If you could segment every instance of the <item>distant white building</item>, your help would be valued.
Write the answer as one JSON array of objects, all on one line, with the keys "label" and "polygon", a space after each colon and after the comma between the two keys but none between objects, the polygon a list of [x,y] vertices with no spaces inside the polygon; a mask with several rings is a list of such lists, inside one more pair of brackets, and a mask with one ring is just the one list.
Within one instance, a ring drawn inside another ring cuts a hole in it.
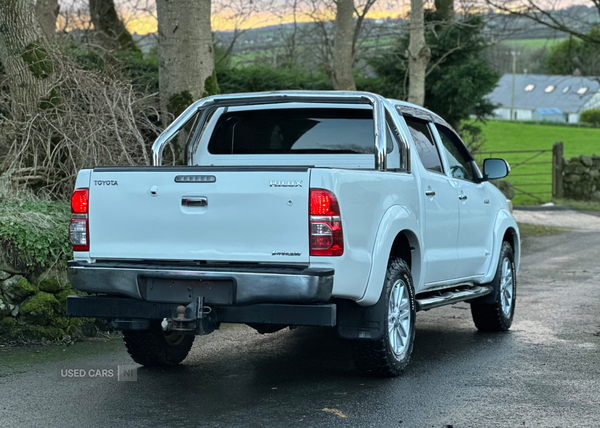
[{"label": "distant white building", "polygon": [[493,92],[488,95],[488,99],[499,107],[494,110],[494,117],[507,120],[532,121],[548,121],[572,123],[578,123],[582,112],[589,109],[600,108],[600,78],[576,76],[538,75],[515,74],[514,95],[514,105],[512,101],[513,79],[513,74],[504,74]]}]

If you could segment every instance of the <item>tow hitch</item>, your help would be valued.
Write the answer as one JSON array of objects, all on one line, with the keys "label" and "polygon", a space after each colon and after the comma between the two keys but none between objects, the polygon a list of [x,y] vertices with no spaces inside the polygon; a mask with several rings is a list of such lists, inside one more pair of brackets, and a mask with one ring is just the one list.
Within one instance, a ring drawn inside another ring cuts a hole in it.
[{"label": "tow hitch", "polygon": [[204,297],[197,297],[195,301],[186,306],[181,305],[176,308],[177,316],[174,318],[164,320],[162,324],[163,330],[168,331],[168,330],[185,334],[206,335],[211,333],[218,327],[214,315],[214,311],[209,307],[204,305]]}]

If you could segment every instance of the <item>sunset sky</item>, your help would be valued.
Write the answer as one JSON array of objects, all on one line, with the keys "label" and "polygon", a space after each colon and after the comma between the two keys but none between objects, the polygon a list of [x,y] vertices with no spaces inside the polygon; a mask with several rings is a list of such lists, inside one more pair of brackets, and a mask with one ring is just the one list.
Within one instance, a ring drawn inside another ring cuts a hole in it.
[{"label": "sunset sky", "polygon": [[[117,0],[116,3],[129,31],[144,34],[156,32],[157,28],[153,0]],[[241,29],[254,28],[293,22],[293,16],[290,10],[286,11],[281,0],[274,0],[271,4],[271,11],[264,11],[253,13],[246,19],[238,22],[237,26]],[[218,0],[213,2],[213,10],[212,25],[213,31],[226,31],[236,29],[236,20],[233,16],[236,8],[225,6],[243,4],[245,0]],[[374,19],[383,18],[392,18],[405,17],[409,11],[410,0],[379,0],[367,16]],[[562,8],[577,4],[581,4],[589,6],[593,4],[591,0],[539,0],[541,4],[548,8]],[[304,13],[299,12],[296,18],[297,22],[308,22],[312,19]],[[334,11],[333,6],[324,12],[323,17],[334,20]],[[462,0],[456,0],[457,8]],[[360,5],[360,0],[356,2]]]},{"label": "sunset sky", "polygon": [[[284,24],[293,22],[293,14],[283,8],[279,8],[275,5],[273,12],[266,11],[253,13],[246,19],[238,23],[238,28],[243,29],[264,27],[264,26]],[[157,22],[155,16],[155,12],[139,11],[122,7],[120,13],[124,20],[129,31],[142,34],[157,32]],[[380,5],[374,6],[367,16],[372,19],[385,18],[396,18],[400,16],[406,16],[410,6],[404,4],[410,2],[398,1],[388,1],[382,0]],[[234,30],[236,26],[235,11],[229,8],[221,8],[218,4],[213,6],[212,27],[213,31],[227,31]],[[297,22],[308,22],[312,19],[303,12],[298,12],[296,18]],[[335,10],[325,10],[321,16],[328,19],[335,19]],[[227,3],[224,0],[220,3]],[[231,3],[239,3],[239,1]]]}]

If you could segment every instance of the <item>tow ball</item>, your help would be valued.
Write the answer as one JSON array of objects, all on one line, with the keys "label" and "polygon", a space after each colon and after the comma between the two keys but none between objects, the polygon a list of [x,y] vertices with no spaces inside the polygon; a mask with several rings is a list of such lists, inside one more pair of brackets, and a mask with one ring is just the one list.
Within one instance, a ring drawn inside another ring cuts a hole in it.
[{"label": "tow ball", "polygon": [[168,331],[178,332],[182,334],[197,335],[206,335],[212,333],[217,327],[214,311],[209,307],[204,305],[204,297],[197,297],[195,301],[186,306],[181,305],[176,308],[177,317],[163,320],[162,325],[163,330]]}]

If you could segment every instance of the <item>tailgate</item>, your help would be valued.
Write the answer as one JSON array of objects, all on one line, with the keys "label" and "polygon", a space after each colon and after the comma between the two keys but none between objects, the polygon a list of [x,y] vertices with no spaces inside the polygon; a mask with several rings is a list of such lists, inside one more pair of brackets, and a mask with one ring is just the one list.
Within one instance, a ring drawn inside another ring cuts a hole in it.
[{"label": "tailgate", "polygon": [[309,167],[246,168],[162,167],[100,167],[93,170],[90,183],[89,212],[90,257],[102,259],[144,259],[167,260],[307,263],[309,259],[308,217]]}]

